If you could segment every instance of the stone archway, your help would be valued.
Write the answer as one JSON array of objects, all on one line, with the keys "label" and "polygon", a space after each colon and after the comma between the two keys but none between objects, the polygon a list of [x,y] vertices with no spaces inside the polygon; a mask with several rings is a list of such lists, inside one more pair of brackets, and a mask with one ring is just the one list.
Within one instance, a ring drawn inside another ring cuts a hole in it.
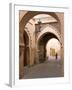
[{"label": "stone archway", "polygon": [[39,54],[38,52],[39,58],[39,62],[42,61],[42,62],[45,61],[46,57],[46,45],[49,40],[53,38],[55,38],[59,40],[56,35],[52,34],[54,33],[47,32],[49,33],[45,33],[40,39],[38,43],[38,48]]},{"label": "stone archway", "polygon": [[53,17],[60,23],[59,17],[55,14],[57,13],[51,12],[42,12],[38,11],[40,12],[36,11],[28,11],[22,18],[19,24],[21,28],[21,30],[24,28],[28,21],[34,17],[35,16],[39,14],[47,14],[52,16]]},{"label": "stone archway", "polygon": [[42,36],[47,33],[50,32],[48,33],[53,33],[58,39],[61,43],[61,39],[59,33],[58,33],[56,28],[49,25],[47,26],[42,30],[38,36],[37,40],[37,44],[38,43]]},{"label": "stone archway", "polygon": [[[37,38],[37,57],[39,61],[41,60],[41,61],[44,61],[46,57],[46,44],[50,39],[55,38],[61,43],[61,38],[60,38],[60,35],[56,32],[56,28],[52,28],[53,27],[47,26],[46,28],[44,28],[44,30],[41,31],[41,33],[38,35],[38,38]],[[40,59],[41,56],[41,59]],[[40,56],[40,55],[42,55]],[[42,60],[42,59],[44,59]],[[42,52],[43,52],[43,53]],[[42,53],[42,54],[41,54]]]}]

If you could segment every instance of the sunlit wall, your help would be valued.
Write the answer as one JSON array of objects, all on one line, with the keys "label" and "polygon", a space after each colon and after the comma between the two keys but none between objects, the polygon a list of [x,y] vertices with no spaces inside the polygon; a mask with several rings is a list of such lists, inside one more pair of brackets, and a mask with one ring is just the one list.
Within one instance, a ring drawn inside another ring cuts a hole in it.
[{"label": "sunlit wall", "polygon": [[[48,60],[55,60],[60,60],[61,56],[60,58],[61,52],[61,48],[60,43],[57,39],[53,38],[49,40],[46,45],[46,55],[48,58]],[[57,54],[57,59],[56,58],[56,52]]]}]

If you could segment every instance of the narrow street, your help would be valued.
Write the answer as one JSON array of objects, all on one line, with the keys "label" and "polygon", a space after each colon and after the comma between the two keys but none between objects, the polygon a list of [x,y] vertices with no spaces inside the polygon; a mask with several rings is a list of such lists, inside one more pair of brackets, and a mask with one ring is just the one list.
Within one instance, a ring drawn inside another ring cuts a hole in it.
[{"label": "narrow street", "polygon": [[24,79],[38,78],[42,78],[55,77],[63,77],[63,69],[59,63],[55,61],[53,62],[46,62],[39,64],[29,67],[24,67]]}]

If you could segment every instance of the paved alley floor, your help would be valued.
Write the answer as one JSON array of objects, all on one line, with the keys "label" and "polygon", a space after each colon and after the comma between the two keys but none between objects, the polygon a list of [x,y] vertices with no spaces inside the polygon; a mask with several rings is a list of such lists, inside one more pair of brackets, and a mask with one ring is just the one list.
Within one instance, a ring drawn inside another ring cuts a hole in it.
[{"label": "paved alley floor", "polygon": [[24,68],[24,79],[38,78],[47,78],[50,77],[48,78],[53,77],[63,77],[64,76],[63,72],[63,68],[62,67],[59,63],[55,62],[44,62],[44,63],[33,65],[35,66],[27,67],[29,66],[25,67]]}]

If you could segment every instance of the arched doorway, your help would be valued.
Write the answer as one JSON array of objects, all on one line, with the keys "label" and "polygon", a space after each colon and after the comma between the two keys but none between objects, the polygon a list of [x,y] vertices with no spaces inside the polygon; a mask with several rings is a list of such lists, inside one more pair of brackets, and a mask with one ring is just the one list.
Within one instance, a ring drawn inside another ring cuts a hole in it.
[{"label": "arched doorway", "polygon": [[45,61],[46,59],[46,45],[49,40],[53,38],[56,38],[58,40],[57,36],[52,33],[48,32],[49,33],[44,33],[40,38],[38,42],[38,48],[39,54],[38,52],[39,56],[39,61],[40,63]]}]

